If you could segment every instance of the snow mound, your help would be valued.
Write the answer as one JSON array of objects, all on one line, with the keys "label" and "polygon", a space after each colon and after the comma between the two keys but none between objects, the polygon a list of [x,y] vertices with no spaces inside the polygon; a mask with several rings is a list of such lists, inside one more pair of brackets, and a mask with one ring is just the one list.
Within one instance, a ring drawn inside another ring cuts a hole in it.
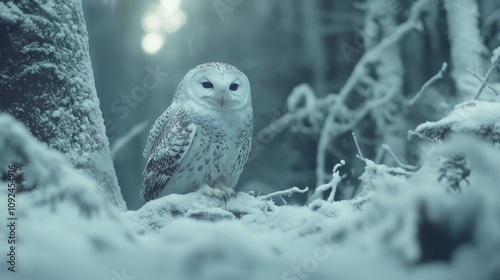
[{"label": "snow mound", "polygon": [[436,141],[440,141],[444,139],[452,132],[460,132],[473,133],[483,139],[487,139],[493,143],[500,143],[500,103],[474,100],[462,103],[456,106],[454,110],[446,117],[436,122],[427,122],[418,126],[415,131],[421,137]]},{"label": "snow mound", "polygon": [[[450,154],[460,150],[470,162],[471,172],[469,179],[470,187],[459,193],[451,193],[438,186],[437,172],[426,164],[414,175],[402,174],[401,170],[368,163],[362,178],[367,191],[350,201],[330,201],[316,200],[307,206],[291,205],[277,206],[268,195],[257,197],[241,192],[227,203],[195,193],[167,196],[149,202],[139,210],[119,213],[97,192],[94,183],[59,160],[61,155],[40,144],[24,128],[9,117],[2,115],[0,119],[0,163],[5,164],[19,160],[26,165],[26,175],[39,185],[34,191],[16,194],[16,214],[20,225],[16,233],[16,253],[18,265],[14,274],[3,268],[0,272],[0,279],[211,279],[440,279],[499,279],[500,273],[500,195],[499,180],[500,152],[491,145],[469,137],[450,138],[437,149],[438,156]],[[0,180],[0,208],[7,209],[7,182]],[[7,220],[6,211],[0,211],[0,220]],[[1,230],[0,239],[7,239],[7,233]],[[5,255],[7,246],[1,246],[0,253]]]}]

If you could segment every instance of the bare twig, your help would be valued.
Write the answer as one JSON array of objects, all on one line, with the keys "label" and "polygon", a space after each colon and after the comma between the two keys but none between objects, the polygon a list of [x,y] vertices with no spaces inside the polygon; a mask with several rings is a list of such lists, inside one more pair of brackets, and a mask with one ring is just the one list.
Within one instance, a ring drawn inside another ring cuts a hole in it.
[{"label": "bare twig", "polygon": [[328,202],[332,203],[334,200],[334,196],[335,196],[338,185],[339,184],[343,177],[339,175],[338,168],[345,165],[345,161],[341,159],[340,163],[336,164],[333,169],[332,180],[330,181],[331,191],[331,192],[327,200]]},{"label": "bare twig", "polygon": [[[479,75],[475,72],[468,68],[467,71],[475,77],[480,81],[483,82],[484,80],[484,78]],[[495,92],[495,95],[499,95],[499,94],[496,90],[496,89],[492,87],[489,83],[486,83],[485,86],[489,88],[494,94]]]},{"label": "bare twig", "polygon": [[303,189],[301,189],[297,187],[293,187],[286,190],[278,191],[265,195],[260,196],[256,197],[261,200],[266,200],[273,197],[277,196],[281,196],[280,197],[284,195],[290,196],[295,193],[305,193],[309,191],[309,189],[310,188],[306,187]]},{"label": "bare twig", "polygon": [[418,168],[418,167],[411,165],[405,164],[401,162],[387,144],[382,144],[380,148],[380,150],[381,150],[388,153],[393,159],[399,167],[409,170],[417,170]]},{"label": "bare twig", "polygon": [[316,188],[312,197],[320,197],[321,193],[328,190],[328,189],[332,189],[327,200],[330,203],[334,201],[334,198],[338,185],[343,178],[345,178],[345,175],[341,176],[339,174],[338,168],[339,168],[345,165],[345,161],[344,160],[340,160],[340,162],[334,166],[332,176],[332,178],[330,182],[319,186]]},{"label": "bare twig", "polygon": [[365,160],[365,159],[363,155],[357,140],[356,136],[354,132],[352,132],[353,139],[358,153],[357,156],[359,158],[363,160]]},{"label": "bare twig", "polygon": [[147,124],[146,122],[143,122],[137,125],[136,125],[128,132],[123,136],[119,138],[112,144],[110,149],[112,157],[114,160],[120,150],[128,144],[133,138],[139,134],[145,129]]},{"label": "bare twig", "polygon": [[435,75],[424,84],[420,90],[412,99],[408,101],[408,105],[410,106],[414,105],[414,104],[428,88],[438,80],[442,79],[444,77],[444,73],[447,69],[448,66],[446,62],[442,64],[442,66],[438,73]]},{"label": "bare twig", "polygon": [[500,60],[500,56],[498,56],[498,58],[494,61],[493,62],[491,66],[487,72],[479,88],[478,89],[476,94],[474,100],[477,100],[479,97],[482,91],[486,85],[491,75],[497,67]]}]

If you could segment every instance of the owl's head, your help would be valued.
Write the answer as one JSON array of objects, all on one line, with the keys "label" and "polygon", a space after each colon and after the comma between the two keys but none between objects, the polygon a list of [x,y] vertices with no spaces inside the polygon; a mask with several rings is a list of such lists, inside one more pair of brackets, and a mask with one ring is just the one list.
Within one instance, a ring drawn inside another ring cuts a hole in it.
[{"label": "owl's head", "polygon": [[235,67],[229,64],[223,63],[212,62],[199,65],[188,72],[185,76],[181,84],[184,88],[179,91],[178,94],[188,95],[186,97],[205,107],[222,111],[229,110],[236,110],[247,106],[251,106],[251,91],[249,81],[245,74],[244,74]]}]

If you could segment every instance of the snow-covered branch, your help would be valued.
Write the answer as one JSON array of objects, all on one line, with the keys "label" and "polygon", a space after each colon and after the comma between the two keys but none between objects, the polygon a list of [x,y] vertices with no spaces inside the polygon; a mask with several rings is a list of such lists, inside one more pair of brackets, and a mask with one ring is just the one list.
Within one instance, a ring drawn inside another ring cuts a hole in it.
[{"label": "snow-covered branch", "polygon": [[295,193],[305,193],[309,191],[309,188],[307,187],[303,189],[301,189],[297,187],[293,187],[288,189],[274,192],[269,194],[258,196],[257,198],[261,200],[267,200],[273,197],[287,195],[285,196],[290,196]]},{"label": "snow-covered branch", "polygon": [[332,178],[330,182],[319,186],[315,189],[315,193],[320,193],[328,190],[331,189],[331,191],[326,201],[331,202],[333,203],[336,192],[338,185],[342,179],[342,175],[341,177],[338,170],[341,166],[344,166],[346,161],[342,160],[339,163],[334,166],[332,173]]}]

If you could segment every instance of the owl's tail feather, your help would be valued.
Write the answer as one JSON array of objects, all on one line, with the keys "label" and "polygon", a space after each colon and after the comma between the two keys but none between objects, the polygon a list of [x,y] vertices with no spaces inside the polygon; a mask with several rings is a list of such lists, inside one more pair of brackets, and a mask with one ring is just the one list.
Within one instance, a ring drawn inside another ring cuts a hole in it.
[{"label": "owl's tail feather", "polygon": [[164,174],[152,172],[148,172],[143,183],[140,194],[141,198],[146,202],[158,198],[161,193],[165,187],[167,182],[170,177]]}]

